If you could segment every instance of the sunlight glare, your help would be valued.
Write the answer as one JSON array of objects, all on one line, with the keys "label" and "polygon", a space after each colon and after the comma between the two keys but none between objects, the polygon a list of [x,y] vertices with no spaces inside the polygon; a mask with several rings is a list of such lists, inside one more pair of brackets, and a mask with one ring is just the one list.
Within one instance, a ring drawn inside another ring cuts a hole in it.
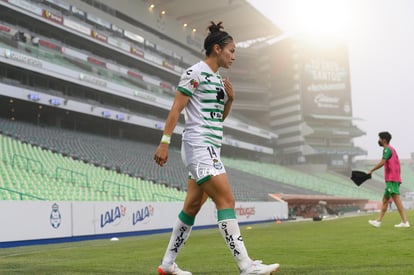
[{"label": "sunlight glare", "polygon": [[349,1],[341,0],[296,0],[292,16],[293,29],[298,33],[338,36],[338,38],[346,39],[350,26],[350,12]]}]

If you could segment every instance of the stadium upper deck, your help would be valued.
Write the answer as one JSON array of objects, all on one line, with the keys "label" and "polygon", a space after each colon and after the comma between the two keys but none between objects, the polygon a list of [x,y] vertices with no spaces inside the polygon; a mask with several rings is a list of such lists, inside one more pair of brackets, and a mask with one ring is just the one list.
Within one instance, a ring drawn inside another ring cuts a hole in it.
[{"label": "stadium upper deck", "polygon": [[[106,30],[101,30],[104,24],[98,27],[90,25],[91,13],[85,13],[85,22],[81,21],[72,14],[68,15],[63,11],[50,8],[37,2],[19,1],[11,1],[0,4],[10,9],[2,9],[1,17],[8,22],[2,25],[2,31],[16,40],[12,47],[2,47],[3,64],[7,64],[4,76],[8,84],[3,84],[2,94],[38,104],[45,104],[49,107],[135,124],[157,130],[161,129],[165,114],[171,102],[171,94],[174,90],[173,82],[183,70],[180,66],[179,56],[174,53],[176,64],[172,63],[155,43],[151,48],[151,43],[144,39],[142,44],[137,43],[138,35],[123,31],[122,37],[117,37],[113,25],[108,25]],[[277,136],[268,131],[246,123],[239,119],[231,118],[226,122],[232,136],[227,136],[224,143],[230,146],[263,153],[272,154],[273,148],[261,145]],[[23,70],[29,81],[17,77],[18,87],[14,84],[10,85],[10,79],[16,66]],[[80,9],[75,9],[71,6],[62,3],[78,16]],[[46,75],[49,84],[39,84]],[[89,51],[77,47],[83,44]],[[78,66],[73,71],[73,65]],[[113,55],[118,56],[114,61]],[[51,1],[44,1],[45,5]],[[64,84],[57,85],[58,81]],[[130,36],[136,40],[131,41]],[[180,126],[176,130],[180,132]]]}]

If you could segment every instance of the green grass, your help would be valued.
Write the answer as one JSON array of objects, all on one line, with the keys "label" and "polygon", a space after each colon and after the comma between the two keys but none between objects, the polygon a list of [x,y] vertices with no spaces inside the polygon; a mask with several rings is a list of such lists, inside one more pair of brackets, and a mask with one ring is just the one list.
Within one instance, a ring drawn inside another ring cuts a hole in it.
[{"label": "green grass", "polygon": [[[414,228],[394,228],[394,224],[399,222],[398,212],[391,212],[386,214],[381,228],[373,228],[367,223],[367,219],[373,219],[376,214],[321,221],[271,223],[252,225],[250,230],[245,226],[240,227],[251,258],[260,259],[267,263],[278,261],[281,265],[279,274],[414,274]],[[123,238],[116,242],[105,240],[88,241],[48,245],[43,245],[0,249],[0,274],[156,274],[156,270],[169,238],[169,234],[154,235]],[[234,275],[238,274],[236,266],[217,228],[205,230],[195,230],[177,260],[180,266],[193,272],[194,275],[203,274],[215,274]],[[408,218],[414,222],[414,211],[408,211]]]}]

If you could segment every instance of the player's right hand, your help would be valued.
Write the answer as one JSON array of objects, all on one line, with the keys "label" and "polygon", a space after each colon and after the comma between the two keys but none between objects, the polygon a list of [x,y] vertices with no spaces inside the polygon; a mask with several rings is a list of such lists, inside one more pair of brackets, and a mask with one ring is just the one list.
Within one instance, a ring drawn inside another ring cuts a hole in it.
[{"label": "player's right hand", "polygon": [[158,165],[162,167],[167,161],[168,159],[168,151],[169,145],[167,144],[161,143],[158,147],[155,153],[154,158],[155,161]]}]

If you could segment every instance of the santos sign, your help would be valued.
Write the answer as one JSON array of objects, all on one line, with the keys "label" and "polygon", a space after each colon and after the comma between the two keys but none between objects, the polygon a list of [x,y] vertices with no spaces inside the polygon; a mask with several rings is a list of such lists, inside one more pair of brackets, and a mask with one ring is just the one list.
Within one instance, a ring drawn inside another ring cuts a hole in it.
[{"label": "santos sign", "polygon": [[302,87],[302,108],[304,114],[333,115],[340,116],[352,116],[351,106],[349,68],[346,51],[339,50],[334,52],[329,51],[319,52],[318,51],[308,52],[304,58],[301,81]]}]

